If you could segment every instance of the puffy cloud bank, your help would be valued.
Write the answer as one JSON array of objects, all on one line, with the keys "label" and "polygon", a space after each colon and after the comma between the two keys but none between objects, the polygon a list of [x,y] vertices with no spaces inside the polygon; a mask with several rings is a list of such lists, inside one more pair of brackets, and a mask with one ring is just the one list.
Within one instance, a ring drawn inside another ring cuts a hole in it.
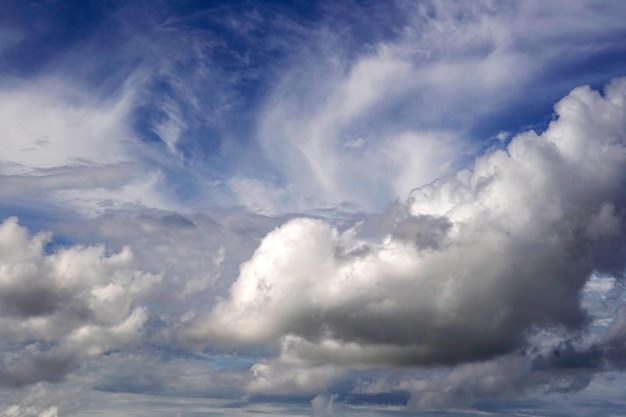
[{"label": "puffy cloud bank", "polygon": [[28,231],[17,223],[17,219],[9,218],[0,224],[0,325],[3,349],[0,364],[0,386],[17,387],[42,381],[55,382],[61,380],[82,361],[136,342],[141,336],[149,312],[137,303],[149,289],[160,280],[160,276],[141,272],[133,267],[133,253],[127,248],[118,253],[108,255],[102,246],[74,247],[65,248],[49,254],[45,250],[50,236],[46,234],[29,235]]},{"label": "puffy cloud bank", "polygon": [[[196,316],[181,332],[190,342],[241,345],[281,342],[281,353],[273,372],[284,380],[283,366],[384,366],[452,364],[496,357],[527,346],[530,335],[542,329],[581,330],[588,318],[580,303],[580,292],[593,271],[620,275],[626,264],[626,78],[612,80],[602,94],[587,87],[577,88],[555,105],[556,117],[541,135],[531,131],[516,135],[506,147],[477,158],[473,170],[466,170],[413,191],[406,203],[392,208],[379,223],[380,238],[366,238],[361,229],[373,227],[371,222],[342,231],[319,219],[294,218],[267,235],[250,260],[244,263],[228,297],[205,316]],[[259,372],[272,361],[253,367],[265,378],[273,371]]]}]

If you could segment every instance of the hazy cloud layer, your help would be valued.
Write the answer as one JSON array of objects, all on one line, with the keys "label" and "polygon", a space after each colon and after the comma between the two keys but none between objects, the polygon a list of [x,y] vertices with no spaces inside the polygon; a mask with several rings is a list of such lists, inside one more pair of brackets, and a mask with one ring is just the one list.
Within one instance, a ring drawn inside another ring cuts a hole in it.
[{"label": "hazy cloud layer", "polygon": [[110,208],[130,207],[177,208],[163,184],[163,176],[159,168],[144,170],[136,154],[140,145],[131,129],[130,118],[137,101],[134,86],[121,89],[114,97],[88,96],[79,87],[55,77],[44,77],[31,82],[17,82],[13,85],[0,87],[0,122],[4,127],[0,161],[0,203],[21,202],[34,206],[36,202],[75,209],[83,214],[94,216]]}]

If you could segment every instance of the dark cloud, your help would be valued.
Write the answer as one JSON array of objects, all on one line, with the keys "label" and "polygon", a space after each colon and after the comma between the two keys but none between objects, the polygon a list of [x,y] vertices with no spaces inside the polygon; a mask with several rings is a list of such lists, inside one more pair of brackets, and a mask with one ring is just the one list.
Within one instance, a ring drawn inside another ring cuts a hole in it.
[{"label": "dark cloud", "polygon": [[77,369],[79,365],[77,358],[71,355],[54,352],[38,352],[34,353],[26,351],[26,353],[21,355],[14,360],[4,362],[0,367],[0,384],[10,387],[20,387],[31,384],[42,382],[58,382],[64,379],[67,374],[73,370]]},{"label": "dark cloud", "polygon": [[[508,400],[536,394],[567,394],[588,388],[592,382],[605,374],[623,369],[623,358],[626,353],[626,346],[623,342],[624,336],[624,305],[620,305],[610,325],[604,328],[604,333],[590,338],[565,339],[553,344],[545,343],[546,335],[534,340],[539,346],[530,345],[527,349],[503,356],[461,365],[431,374],[425,373],[414,375],[407,371],[397,374],[389,373],[377,376],[366,376],[360,384],[353,388],[354,392],[364,395],[377,395],[388,392],[400,392],[410,396],[407,407],[414,410],[440,410],[471,407],[481,409],[491,401],[499,398]],[[614,300],[613,304],[620,304],[620,300]]]},{"label": "dark cloud", "polygon": [[0,293],[0,311],[8,315],[15,315],[19,317],[32,317],[52,314],[61,309],[71,300],[71,298],[54,288],[32,286],[25,288],[10,288],[5,290]]}]

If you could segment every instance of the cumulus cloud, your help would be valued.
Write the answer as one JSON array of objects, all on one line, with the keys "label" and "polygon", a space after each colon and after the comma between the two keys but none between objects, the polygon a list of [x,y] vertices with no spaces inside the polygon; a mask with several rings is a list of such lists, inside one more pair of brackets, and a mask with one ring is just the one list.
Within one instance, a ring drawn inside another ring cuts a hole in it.
[{"label": "cumulus cloud", "polygon": [[[389,232],[378,240],[359,237],[359,224],[342,232],[321,220],[299,217],[268,233],[250,260],[244,264],[227,300],[220,302],[207,316],[199,316],[187,323],[181,335],[191,342],[239,345],[281,342],[279,364],[307,365],[378,366],[453,364],[490,358],[528,346],[528,336],[541,329],[582,330],[588,319],[580,304],[580,293],[593,271],[611,273],[623,271],[626,260],[624,233],[626,150],[626,79],[616,79],[607,85],[603,95],[586,87],[577,88],[555,105],[556,117],[544,133],[525,132],[515,137],[505,150],[494,151],[477,159],[472,171],[464,171],[413,191],[404,209],[391,210],[386,221]],[[620,343],[620,336],[614,336],[607,346]]]},{"label": "cumulus cloud", "polygon": [[142,272],[134,267],[132,251],[126,248],[117,253],[107,254],[102,246],[68,247],[49,253],[45,250],[51,236],[42,232],[32,237],[25,228],[19,225],[16,218],[9,218],[0,224],[0,300],[3,354],[0,370],[2,386],[19,386],[44,381],[54,382],[63,379],[67,373],[76,368],[81,361],[135,342],[141,337],[147,318],[147,310],[139,305],[139,301],[153,285],[160,281],[160,275]]},{"label": "cumulus cloud", "polygon": [[214,212],[212,218],[204,214],[183,214],[165,211],[144,209],[140,210],[109,210],[106,215],[87,219],[64,219],[56,223],[53,230],[60,236],[71,236],[84,243],[94,245],[104,241],[110,250],[121,251],[126,247],[132,248],[133,262],[144,270],[155,274],[163,272],[162,285],[154,289],[161,303],[159,311],[164,314],[171,309],[189,308],[171,301],[176,300],[195,298],[193,305],[199,304],[206,306],[207,302],[212,302],[215,295],[223,292],[222,288],[230,285],[236,275],[239,264],[252,255],[260,238],[285,220],[284,219],[227,210],[222,213]]}]

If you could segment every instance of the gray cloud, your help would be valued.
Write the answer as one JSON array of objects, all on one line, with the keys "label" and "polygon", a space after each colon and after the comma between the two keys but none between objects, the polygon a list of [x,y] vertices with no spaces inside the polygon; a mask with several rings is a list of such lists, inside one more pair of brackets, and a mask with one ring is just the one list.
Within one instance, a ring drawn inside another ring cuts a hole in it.
[{"label": "gray cloud", "polygon": [[[158,368],[157,359],[148,355],[132,354],[134,345],[147,343],[166,350],[173,349],[184,355],[171,335],[181,317],[190,314],[189,309],[201,309],[213,304],[216,297],[227,289],[240,263],[253,252],[258,239],[284,220],[230,211],[215,214],[215,219],[204,215],[185,215],[155,210],[131,211],[113,211],[94,219],[59,220],[54,225],[55,234],[63,242],[69,234],[86,246],[61,244],[49,233],[31,234],[12,217],[0,223],[0,317],[3,354],[0,358],[0,385],[8,389],[21,389],[42,383],[67,384],[67,377],[75,378],[89,368],[95,377],[99,373],[92,364],[101,364],[100,356],[122,351],[104,366],[115,372],[89,382],[102,389],[118,386],[128,390],[152,387],[185,395],[201,392],[224,396],[241,391],[246,383],[243,369],[234,372],[215,370],[207,373],[195,372],[197,366],[184,359],[170,361],[160,372],[145,372],[129,364],[134,361],[145,367]],[[210,391],[204,384],[212,381]],[[107,248],[97,242],[107,241]]]},{"label": "gray cloud", "polygon": [[374,392],[394,390],[405,390],[411,392],[411,398],[408,404],[408,409],[425,410],[468,406],[480,399],[517,396],[534,392],[553,393],[568,393],[578,391],[588,387],[592,380],[600,373],[624,369],[624,357],[626,353],[626,329],[624,325],[626,314],[626,305],[621,305],[606,333],[601,339],[586,346],[579,341],[567,340],[562,341],[541,353],[514,354],[479,363],[463,365],[450,371],[445,377],[438,380],[407,380],[395,383],[379,383],[366,384],[360,388],[365,392]]},{"label": "gray cloud", "polygon": [[71,371],[77,368],[78,364],[75,357],[65,354],[54,352],[29,352],[27,349],[26,353],[21,355],[13,361],[5,362],[0,368],[0,378],[2,385],[10,387],[19,387],[40,382],[59,382]]},{"label": "gray cloud", "polygon": [[[577,88],[554,107],[558,117],[541,136],[529,131],[515,137],[505,150],[494,151],[477,159],[473,171],[463,171],[412,192],[405,211],[392,209],[382,227],[390,232],[378,241],[360,239],[358,226],[341,232],[322,221],[302,218],[289,221],[266,236],[251,259],[244,264],[227,300],[222,301],[208,315],[198,315],[185,325],[181,336],[195,343],[242,345],[281,341],[281,353],[274,366],[319,366],[332,363],[342,366],[384,366],[450,364],[487,359],[526,347],[529,335],[541,329],[559,328],[568,331],[581,331],[589,320],[580,303],[580,292],[593,271],[610,272],[624,268],[625,196],[624,177],[626,170],[626,79],[616,79],[607,86],[603,96],[587,87]],[[563,357],[548,364],[552,370],[584,360],[562,346]],[[600,248],[612,247],[616,250],[599,256]]]},{"label": "gray cloud", "polygon": [[0,318],[3,354],[0,364],[1,384],[8,386],[22,386],[43,381],[58,382],[69,372],[77,368],[81,361],[132,343],[141,337],[147,317],[146,309],[140,306],[142,297],[161,277],[157,274],[151,274],[135,269],[132,251],[127,248],[107,256],[102,246],[77,246],[60,248],[52,253],[47,253],[45,247],[51,235],[43,233],[31,236],[25,228],[19,225],[16,218],[9,218],[0,224],[0,310],[3,314]]},{"label": "gray cloud", "polygon": [[[560,332],[551,335],[545,334],[533,340],[534,346],[503,356],[465,364],[445,369],[440,368],[430,371],[405,369],[400,372],[365,373],[353,389],[356,394],[375,395],[391,392],[401,392],[411,395],[407,405],[409,410],[436,410],[478,408],[491,400],[519,398],[552,395],[550,403],[563,394],[567,394],[587,388],[604,373],[621,369],[619,361],[626,353],[624,344],[619,342],[624,334],[623,323],[624,305],[620,305],[611,325],[603,327],[603,335],[587,334],[585,338],[567,339],[549,343],[550,339],[559,338]],[[594,278],[597,284],[599,279]]]}]

